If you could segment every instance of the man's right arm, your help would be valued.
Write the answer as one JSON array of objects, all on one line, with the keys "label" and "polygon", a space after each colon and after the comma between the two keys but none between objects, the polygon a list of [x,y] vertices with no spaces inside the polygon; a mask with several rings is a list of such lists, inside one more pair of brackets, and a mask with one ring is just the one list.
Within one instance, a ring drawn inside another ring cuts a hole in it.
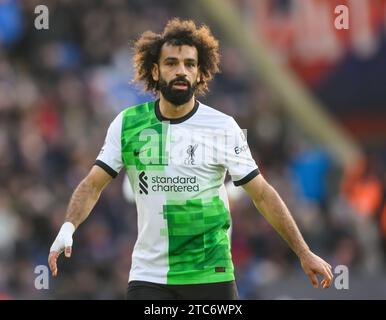
[{"label": "man's right arm", "polygon": [[104,170],[98,166],[94,165],[88,175],[82,180],[73,193],[68,207],[67,212],[65,219],[66,222],[70,222],[74,225],[75,229],[87,218],[91,211],[94,207],[102,191],[107,184],[111,181],[112,177]]},{"label": "man's right arm", "polygon": [[82,180],[73,193],[68,207],[65,222],[59,232],[50,250],[50,253],[48,258],[49,266],[54,277],[57,275],[57,266],[56,262],[61,252],[65,251],[65,256],[70,258],[72,247],[72,235],[75,230],[88,216],[95,205],[104,187],[111,181],[112,177],[103,169],[96,165],[94,165],[87,176]]}]

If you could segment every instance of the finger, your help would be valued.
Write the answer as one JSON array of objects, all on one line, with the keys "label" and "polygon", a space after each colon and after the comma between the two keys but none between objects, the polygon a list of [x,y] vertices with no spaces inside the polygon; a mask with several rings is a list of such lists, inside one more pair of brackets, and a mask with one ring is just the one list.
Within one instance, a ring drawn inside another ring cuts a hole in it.
[{"label": "finger", "polygon": [[319,284],[318,285],[318,280],[315,273],[313,272],[311,272],[307,274],[314,288],[318,288]]},{"label": "finger", "polygon": [[332,280],[334,276],[331,269],[327,263],[326,270],[329,276],[331,282],[331,280]]},{"label": "finger", "polygon": [[328,288],[330,285],[332,281],[333,276],[331,272],[329,271],[327,266],[324,266],[324,274],[323,272],[324,280],[323,278],[324,283],[323,288]]},{"label": "finger", "polygon": [[329,269],[326,264],[321,264],[318,268],[314,270],[316,273],[322,276],[330,281],[332,280],[333,276],[332,272]]},{"label": "finger", "polygon": [[65,246],[65,256],[68,258],[72,257],[71,256],[72,251],[72,247],[71,246],[67,246],[66,248]]},{"label": "finger", "polygon": [[328,267],[326,268],[328,273],[330,277],[330,282],[332,282],[332,280],[334,277],[334,276],[330,267]]},{"label": "finger", "polygon": [[53,276],[55,277],[57,274],[57,259],[59,255],[59,253],[55,251],[51,251],[48,258],[49,267],[52,273],[52,277]]},{"label": "finger", "polygon": [[329,272],[331,276],[332,279],[334,276],[332,272],[332,268],[331,265],[327,264],[329,268],[328,269]]},{"label": "finger", "polygon": [[330,281],[326,279],[322,280],[324,281],[323,286],[322,284],[323,289],[329,288],[331,284],[331,281]]},{"label": "finger", "polygon": [[51,272],[52,271],[56,268],[56,262],[58,254],[56,251],[53,251],[49,253],[48,261]]}]

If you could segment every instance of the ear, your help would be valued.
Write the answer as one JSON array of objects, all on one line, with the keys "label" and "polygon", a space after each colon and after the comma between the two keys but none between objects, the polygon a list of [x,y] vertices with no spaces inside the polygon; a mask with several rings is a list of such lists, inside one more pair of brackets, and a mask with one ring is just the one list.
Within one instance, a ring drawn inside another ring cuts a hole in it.
[{"label": "ear", "polygon": [[197,83],[198,85],[201,81],[201,72],[199,68],[198,67],[197,79]]},{"label": "ear", "polygon": [[159,68],[158,64],[154,63],[152,69],[152,77],[154,81],[158,81],[159,79]]}]

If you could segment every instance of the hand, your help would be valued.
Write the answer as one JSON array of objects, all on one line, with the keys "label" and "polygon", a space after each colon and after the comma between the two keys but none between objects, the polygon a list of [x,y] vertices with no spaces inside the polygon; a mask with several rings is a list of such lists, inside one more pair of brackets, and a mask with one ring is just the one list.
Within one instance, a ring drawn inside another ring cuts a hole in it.
[{"label": "hand", "polygon": [[333,276],[331,269],[331,265],[310,251],[308,253],[300,257],[301,265],[304,271],[308,276],[314,288],[318,288],[319,285],[317,276],[318,274],[323,276],[323,280],[321,282],[323,289],[328,288],[332,282]]},{"label": "hand", "polygon": [[50,252],[48,258],[48,263],[53,276],[56,277],[58,269],[57,268],[57,259],[64,250],[66,258],[71,258],[73,240],[72,236],[75,230],[74,225],[70,222],[65,222],[62,226],[57,236],[50,249]]}]

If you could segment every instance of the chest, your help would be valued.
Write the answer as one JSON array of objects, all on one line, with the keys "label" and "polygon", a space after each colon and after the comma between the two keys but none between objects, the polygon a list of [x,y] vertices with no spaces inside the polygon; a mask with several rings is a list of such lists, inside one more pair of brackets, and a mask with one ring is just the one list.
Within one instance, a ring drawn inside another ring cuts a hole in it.
[{"label": "chest", "polygon": [[188,170],[209,170],[210,168],[217,169],[224,165],[225,157],[225,135],[219,130],[200,127],[195,127],[173,126],[169,125],[156,128],[149,128],[134,135],[122,146],[124,160],[126,165],[134,165],[138,170],[142,170],[148,167],[162,167],[166,166]]}]

